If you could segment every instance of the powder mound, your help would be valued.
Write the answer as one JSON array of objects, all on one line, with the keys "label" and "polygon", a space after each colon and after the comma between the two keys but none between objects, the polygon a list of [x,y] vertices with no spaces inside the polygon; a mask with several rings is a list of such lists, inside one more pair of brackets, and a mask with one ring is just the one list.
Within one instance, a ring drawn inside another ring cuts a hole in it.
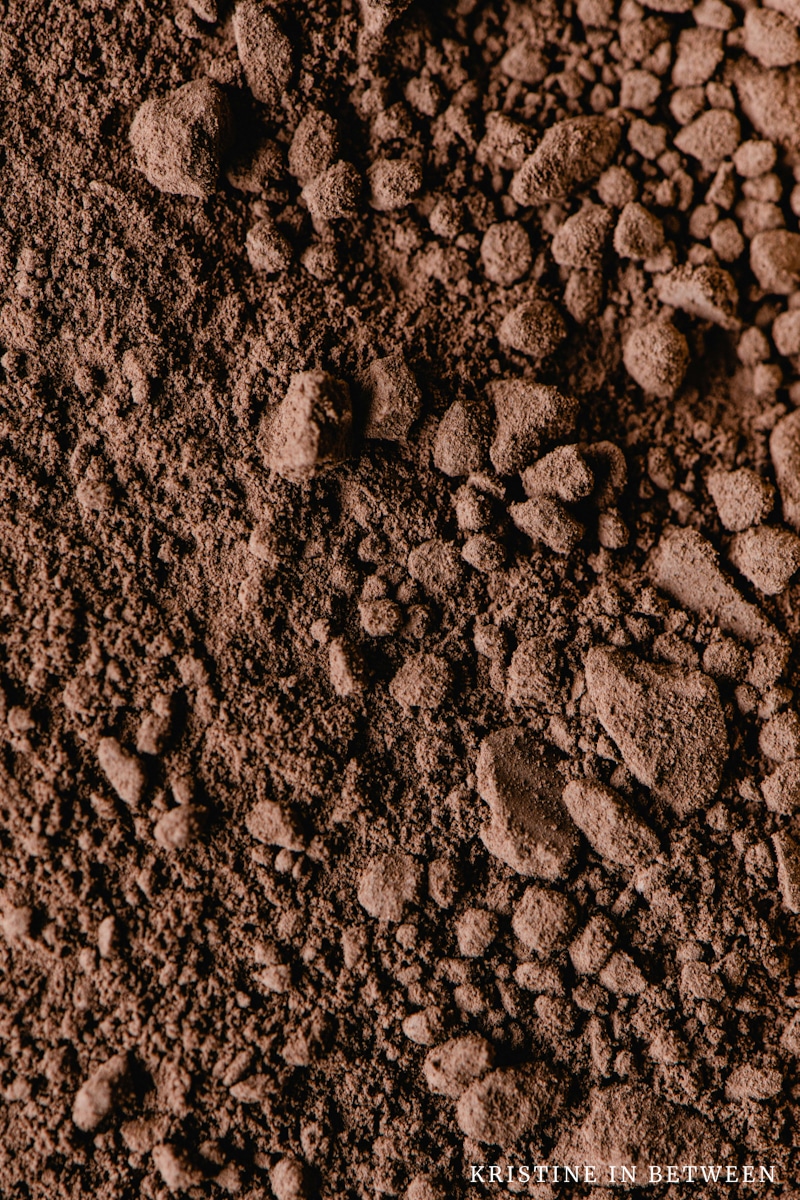
[{"label": "powder mound", "polygon": [[114,790],[122,801],[132,808],[137,808],[142,800],[146,784],[145,772],[138,757],[123,748],[115,737],[103,737],[98,744],[97,756],[100,767]]},{"label": "powder mound", "polygon": [[524,38],[511,45],[502,58],[500,64],[500,69],[511,78],[531,86],[541,83],[545,78],[548,72],[547,62],[541,53],[531,42],[528,38]]},{"label": "powder mound", "polygon": [[433,451],[434,465],[443,473],[451,477],[465,476],[480,470],[484,463],[488,438],[486,432],[486,414],[482,408],[456,400],[444,414],[437,431]]},{"label": "powder mound", "polygon": [[371,439],[382,439],[402,442],[406,439],[412,425],[419,415],[422,407],[422,397],[417,381],[407,365],[402,352],[398,351],[385,357],[373,360],[370,364],[367,373],[367,390],[369,394],[369,404],[365,429],[365,436]]},{"label": "powder mound", "polygon": [[130,1066],[127,1052],[115,1055],[98,1068],[82,1085],[76,1095],[72,1111],[72,1120],[77,1127],[85,1132],[90,1132],[96,1129],[109,1114],[115,1109],[128,1078]]},{"label": "powder mound", "polygon": [[733,113],[726,109],[714,108],[704,113],[694,121],[682,128],[674,138],[674,144],[681,152],[699,160],[702,166],[708,170],[716,170],[723,159],[731,157],[741,141],[741,131],[739,121]]},{"label": "powder mound", "polygon": [[579,406],[577,399],[565,395],[553,386],[538,384],[529,379],[505,379],[492,382],[487,388],[487,393],[495,407],[497,418],[496,433],[490,449],[490,460],[499,474],[513,474],[525,468],[536,457],[542,444],[568,435],[574,427]]},{"label": "powder mound", "polygon": [[371,37],[380,38],[391,24],[398,17],[409,7],[411,0],[361,0],[359,5],[365,30]]},{"label": "powder mound", "polygon": [[587,690],[605,730],[619,748],[632,775],[673,807],[681,817],[705,806],[717,793],[728,749],[723,711],[715,684],[704,673],[667,666],[653,666],[615,648],[598,646],[590,650],[585,661]]},{"label": "powder mound", "polygon": [[337,695],[344,698],[355,695],[362,691],[364,686],[363,671],[363,664],[359,654],[343,637],[331,639],[329,646],[329,675],[332,688]]},{"label": "powder mound", "polygon": [[632,869],[649,864],[658,854],[660,849],[657,837],[620,794],[606,785],[588,780],[575,780],[566,785],[562,798],[568,812],[596,853],[609,862]]},{"label": "powder mound", "polygon": [[422,171],[418,164],[409,160],[399,159],[393,160],[381,158],[375,161],[367,171],[370,193],[369,202],[372,208],[380,212],[387,212],[397,210],[407,206],[422,187]]},{"label": "powder mound", "polygon": [[230,113],[225,95],[215,83],[204,79],[190,82],[165,96],[145,101],[134,116],[129,135],[137,166],[151,184],[163,192],[206,199],[216,190],[220,172],[221,157],[229,136]]},{"label": "powder mound", "polygon": [[268,466],[281,476],[297,482],[309,479],[321,468],[333,465],[343,460],[348,452],[352,420],[351,400],[347,384],[322,371],[301,372],[292,376],[285,396],[276,412],[268,415],[266,429]]},{"label": "powder mound", "polygon": [[499,340],[501,344],[535,359],[542,359],[552,354],[567,336],[567,330],[562,316],[554,305],[546,301],[529,301],[518,306],[506,315],[498,331]]},{"label": "powder mound", "polygon": [[397,852],[379,855],[363,872],[358,883],[357,894],[359,903],[370,916],[379,920],[396,923],[401,921],[407,909],[418,904],[422,896],[423,868],[412,856]]},{"label": "powder mound", "polygon": [[724,329],[735,330],[739,325],[737,314],[739,303],[738,291],[731,275],[719,267],[687,265],[655,278],[655,285],[659,300],[664,304],[684,311],[690,315],[718,324]]},{"label": "powder mound", "polygon": [[452,669],[446,660],[432,653],[421,652],[409,657],[396,673],[389,686],[390,693],[395,701],[405,710],[416,708],[434,710],[440,708],[450,694],[453,684]]},{"label": "powder mound", "polygon": [[733,471],[717,470],[711,472],[708,478],[708,490],[715,504],[722,526],[732,532],[740,532],[763,521],[771,512],[774,502],[774,490],[772,485],[748,468],[743,467]]},{"label": "powder mound", "polygon": [[776,425],[770,437],[770,452],[781,499],[784,520],[800,532],[800,408],[781,419]]},{"label": "powder mound", "polygon": [[790,232],[784,229],[770,229],[757,233],[752,239],[750,245],[750,266],[761,288],[766,292],[783,295],[789,295],[796,291],[800,282],[800,234]]},{"label": "powder mound", "polygon": [[485,573],[489,573],[500,569],[506,561],[506,553],[504,545],[486,534],[479,533],[468,539],[462,547],[462,559],[477,570]]},{"label": "powder mound", "polygon": [[480,1142],[502,1146],[511,1146],[525,1135],[533,1132],[544,1118],[552,1111],[557,1090],[556,1079],[546,1067],[524,1067],[495,1070],[474,1083],[464,1092],[458,1102],[456,1113],[457,1123],[464,1134]]},{"label": "powder mound", "polygon": [[758,590],[767,595],[777,595],[784,591],[800,567],[800,537],[785,529],[768,526],[761,526],[736,534],[729,545],[728,556],[731,562]]},{"label": "powder mound", "polygon": [[267,4],[259,0],[239,0],[235,8],[233,18],[233,30],[239,56],[248,86],[255,99],[273,107],[278,105],[291,79],[294,68],[294,54],[290,40],[280,28]]},{"label": "powder mound", "polygon": [[689,361],[689,351],[686,339],[669,321],[654,321],[631,331],[624,348],[623,357],[627,371],[645,392],[666,399],[672,398],[681,386]]},{"label": "powder mound", "polygon": [[575,189],[597,177],[608,166],[615,154],[620,138],[620,126],[602,116],[582,116],[565,120],[550,128],[544,135],[539,145],[514,176],[509,190],[513,199],[520,205],[538,205],[567,198]]},{"label": "powder mound", "polygon": [[431,1050],[426,1057],[423,1069],[426,1081],[431,1092],[448,1096],[456,1100],[471,1084],[491,1070],[495,1059],[494,1049],[488,1041],[480,1035],[472,1033],[462,1037],[454,1038]]},{"label": "powder mound", "polygon": [[491,822],[483,827],[481,837],[488,850],[520,874],[555,880],[564,875],[572,861],[578,844],[577,832],[561,804],[563,779],[558,769],[556,754],[532,734],[518,727],[510,727],[488,735],[481,744],[477,762],[477,789],[491,811]]},{"label": "powder mound", "polygon": [[635,1166],[637,1179],[647,1179],[650,1163],[719,1163],[722,1148],[720,1135],[712,1125],[696,1112],[661,1099],[648,1087],[637,1084],[617,1084],[591,1092],[589,1113],[581,1123],[563,1135],[554,1152],[555,1160],[561,1162],[583,1162],[596,1164],[598,1177],[608,1177],[609,1166]]}]

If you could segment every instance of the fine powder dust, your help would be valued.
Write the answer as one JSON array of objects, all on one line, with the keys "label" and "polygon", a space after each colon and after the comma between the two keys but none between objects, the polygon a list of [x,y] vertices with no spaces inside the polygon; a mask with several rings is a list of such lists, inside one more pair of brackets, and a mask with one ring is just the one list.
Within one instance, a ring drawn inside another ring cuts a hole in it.
[{"label": "fine powder dust", "polygon": [[[646,1183],[650,1166],[715,1164],[765,1197],[796,1197],[800,1048],[800,715],[797,708],[800,536],[800,13],[795,0],[441,0],[187,0],[0,0],[0,1196],[5,1200],[201,1197],[446,1200],[466,1195],[613,1196],[611,1165]],[[598,1186],[531,1179],[517,1166],[591,1163]],[[739,1186],[683,1176],[644,1194],[717,1198]],[[470,1182],[474,1165],[496,1164],[504,1182]]]}]

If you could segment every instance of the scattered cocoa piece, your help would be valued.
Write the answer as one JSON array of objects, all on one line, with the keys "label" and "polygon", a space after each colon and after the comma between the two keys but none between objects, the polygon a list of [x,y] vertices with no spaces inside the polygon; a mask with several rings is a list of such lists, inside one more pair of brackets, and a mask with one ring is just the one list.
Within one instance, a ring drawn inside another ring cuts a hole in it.
[{"label": "scattered cocoa piece", "polygon": [[469,1034],[462,1037],[451,1039],[428,1053],[424,1065],[424,1075],[429,1088],[432,1092],[448,1096],[456,1100],[473,1082],[488,1073],[494,1064],[495,1053],[491,1044],[478,1034]]},{"label": "scattered cocoa piece", "polygon": [[412,425],[419,415],[422,405],[422,399],[419,387],[401,352],[398,351],[385,357],[373,360],[368,369],[368,385],[370,402],[365,431],[366,437],[402,441],[407,438]]},{"label": "scattered cocoa piece", "polygon": [[477,787],[482,798],[489,805],[492,815],[490,823],[483,828],[482,837],[489,851],[521,874],[554,880],[562,876],[572,860],[577,846],[577,833],[561,805],[560,794],[563,784],[557,769],[555,756],[522,729],[511,727],[489,735],[481,744],[477,765]]},{"label": "scattered cocoa piece", "polygon": [[669,321],[654,321],[632,331],[625,344],[624,359],[627,370],[645,392],[664,398],[671,398],[681,386],[689,361],[688,345],[685,338]]},{"label": "scattered cocoa piece", "polygon": [[294,71],[294,53],[291,41],[280,28],[270,7],[262,0],[237,0],[233,16],[233,30],[239,55],[249,88],[255,99],[273,107],[278,105]]},{"label": "scattered cocoa piece", "polygon": [[146,785],[146,776],[140,761],[137,756],[124,749],[115,737],[103,737],[98,744],[98,763],[117,795],[132,808],[138,808],[143,798]]},{"label": "scattered cocoa piece", "polygon": [[72,1119],[75,1125],[84,1132],[92,1132],[114,1111],[129,1076],[130,1068],[129,1057],[125,1052],[113,1056],[95,1070],[82,1085],[76,1095],[72,1110]]},{"label": "scattered cocoa piece", "polygon": [[216,189],[220,172],[221,157],[229,136],[230,113],[224,93],[210,80],[201,79],[186,84],[168,95],[146,101],[138,110],[130,129],[130,139],[138,167],[152,185],[164,192],[207,199]]},{"label": "scattered cocoa piece", "polygon": [[369,915],[378,920],[396,923],[402,920],[407,909],[418,903],[421,896],[423,873],[421,865],[409,855],[397,852],[377,857],[363,872],[358,884],[358,901]]},{"label": "scattered cocoa piece", "polygon": [[770,451],[780,495],[784,519],[796,529],[800,531],[800,409],[784,417],[776,424],[770,439]]},{"label": "scattered cocoa piece", "polygon": [[514,200],[521,205],[537,205],[566,198],[577,187],[597,177],[609,164],[615,153],[620,137],[620,129],[616,123],[600,116],[588,117],[572,118],[552,126],[545,134],[535,151],[523,164],[512,180],[510,193]]},{"label": "scattered cocoa piece", "polygon": [[759,524],[769,516],[774,503],[774,489],[768,482],[748,468],[740,468],[734,471],[713,471],[708,478],[708,488],[717,509],[722,525],[731,532],[739,532]]},{"label": "scattered cocoa piece", "polygon": [[325,372],[317,371],[293,375],[284,398],[277,410],[267,418],[268,464],[275,472],[291,480],[302,481],[312,477],[320,468],[339,462],[346,456],[352,421],[350,394],[346,384]]},{"label": "scattered cocoa piece", "polygon": [[585,661],[587,688],[603,727],[619,747],[633,776],[666,800],[682,816],[704,806],[716,795],[729,746],[718,692],[711,680],[698,671],[686,672],[677,668],[651,665],[617,649],[597,646],[591,649]]},{"label": "scattered cocoa piece", "polygon": [[564,790],[563,801],[574,822],[598,854],[612,863],[633,869],[650,863],[659,853],[659,841],[648,826],[617,792],[604,785],[587,781],[571,781]]},{"label": "scattered cocoa piece", "polygon": [[511,474],[523,469],[536,457],[542,444],[567,435],[573,429],[578,409],[578,402],[575,398],[566,396],[554,387],[538,384],[528,379],[505,379],[490,384],[487,391],[497,413],[497,430],[489,452],[492,463],[499,474]]},{"label": "scattered cocoa piece", "polygon": [[800,538],[788,530],[765,526],[758,526],[736,534],[728,548],[728,556],[731,562],[758,590],[767,595],[776,595],[784,591],[800,567]]},{"label": "scattered cocoa piece", "polygon": [[554,353],[567,336],[566,326],[556,307],[547,301],[531,301],[522,304],[506,315],[497,333],[501,344],[535,359],[543,359]]}]

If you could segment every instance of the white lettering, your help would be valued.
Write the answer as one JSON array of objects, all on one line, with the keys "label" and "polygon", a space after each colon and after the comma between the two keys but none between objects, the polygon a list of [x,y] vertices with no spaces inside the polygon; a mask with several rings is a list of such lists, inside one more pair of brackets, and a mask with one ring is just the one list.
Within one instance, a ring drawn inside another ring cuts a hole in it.
[{"label": "white lettering", "polygon": [[763,1167],[762,1165],[759,1169],[760,1181],[778,1182],[775,1173],[778,1169],[775,1167]]},{"label": "white lettering", "polygon": [[525,1184],[529,1182],[531,1177],[529,1168],[525,1165],[521,1165],[518,1170],[518,1182]]},{"label": "white lettering", "polygon": [[471,1177],[470,1182],[477,1182],[484,1183],[485,1181],[482,1173],[484,1169],[484,1165],[471,1165]]},{"label": "white lettering", "polygon": [[743,1165],[743,1182],[755,1182],[755,1176],[754,1167],[750,1165]]},{"label": "white lettering", "polygon": [[621,1180],[623,1184],[628,1182],[632,1183],[636,1182],[636,1167],[630,1168],[623,1166],[621,1168],[622,1173]]},{"label": "white lettering", "polygon": [[668,1165],[666,1168],[666,1182],[679,1182],[679,1175],[677,1166],[673,1165]]},{"label": "white lettering", "polygon": [[494,1165],[489,1167],[489,1182],[501,1182],[501,1170],[499,1166]]},{"label": "white lettering", "polygon": [[694,1165],[687,1165],[683,1168],[686,1172],[686,1178],[689,1183],[695,1182],[696,1174],[698,1168]]},{"label": "white lettering", "polygon": [[564,1182],[580,1182],[579,1170],[576,1168],[565,1166],[564,1171],[565,1171]]},{"label": "white lettering", "polygon": [[591,1183],[597,1182],[595,1168],[593,1165],[584,1165],[584,1182]]},{"label": "white lettering", "polygon": [[726,1170],[726,1182],[733,1182],[738,1181],[738,1168],[734,1165],[729,1165]]},{"label": "white lettering", "polygon": [[704,1181],[707,1182],[712,1181],[716,1182],[720,1179],[722,1170],[721,1166],[701,1166],[700,1169]]},{"label": "white lettering", "polygon": [[662,1182],[662,1171],[660,1166],[651,1165],[649,1168],[649,1179],[651,1183]]}]

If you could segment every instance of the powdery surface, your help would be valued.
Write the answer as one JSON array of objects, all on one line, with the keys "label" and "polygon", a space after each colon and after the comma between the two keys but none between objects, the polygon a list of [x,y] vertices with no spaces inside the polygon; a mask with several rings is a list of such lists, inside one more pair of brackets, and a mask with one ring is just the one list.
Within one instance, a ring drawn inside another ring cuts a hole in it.
[{"label": "powdery surface", "polygon": [[767,1162],[791,1181],[797,1128],[800,721],[796,712],[800,484],[800,232],[800,45],[792,5],[742,11],[719,0],[638,5],[634,0],[284,3],[0,2],[0,564],[0,1194],[6,1198],[327,1197],[459,1197],[473,1162]]}]

